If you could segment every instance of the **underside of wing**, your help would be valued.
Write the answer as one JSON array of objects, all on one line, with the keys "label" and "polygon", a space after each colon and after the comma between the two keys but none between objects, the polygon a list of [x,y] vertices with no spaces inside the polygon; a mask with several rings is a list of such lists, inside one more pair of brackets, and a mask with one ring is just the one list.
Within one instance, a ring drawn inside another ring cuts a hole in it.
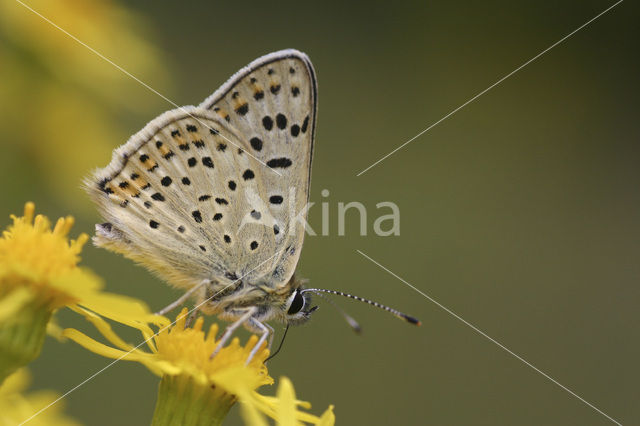
[{"label": "underside of wing", "polygon": [[264,191],[260,196],[279,229],[286,236],[276,239],[273,249],[275,260],[271,277],[263,277],[265,282],[278,284],[288,281],[293,274],[301,251],[304,235],[304,223],[309,194],[317,105],[317,87],[315,73],[308,56],[296,50],[288,49],[261,57],[239,71],[219,89],[202,103],[199,107],[212,111],[235,128],[243,138],[242,142],[248,146],[248,153],[261,162],[260,173]]},{"label": "underside of wing", "polygon": [[294,272],[304,238],[304,221],[308,197],[316,108],[316,88],[314,72],[307,57],[299,51],[287,50],[260,58],[238,72],[199,107],[184,107],[162,114],[115,151],[111,162],[106,168],[98,170],[85,182],[87,190],[106,222],[96,227],[96,244],[120,253],[138,262],[176,286],[189,288],[205,279],[225,284],[238,280],[272,286],[287,282]]}]

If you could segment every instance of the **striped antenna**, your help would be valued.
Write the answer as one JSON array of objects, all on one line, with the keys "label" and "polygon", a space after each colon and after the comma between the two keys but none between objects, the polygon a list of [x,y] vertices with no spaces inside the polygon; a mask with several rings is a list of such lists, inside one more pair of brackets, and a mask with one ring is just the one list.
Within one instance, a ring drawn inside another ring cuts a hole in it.
[{"label": "striped antenna", "polygon": [[342,296],[366,303],[373,306],[384,310],[390,313],[398,318],[403,320],[409,323],[420,326],[421,322],[417,319],[413,317],[394,309],[376,302],[353,295],[339,291],[324,289],[311,288],[307,289],[302,289],[301,294],[308,291],[316,293],[325,293]]}]

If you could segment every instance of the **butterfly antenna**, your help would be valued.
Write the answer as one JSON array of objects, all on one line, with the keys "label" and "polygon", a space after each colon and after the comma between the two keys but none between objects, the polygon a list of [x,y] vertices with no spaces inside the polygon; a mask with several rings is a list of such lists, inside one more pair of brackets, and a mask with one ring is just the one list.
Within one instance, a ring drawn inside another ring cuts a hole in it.
[{"label": "butterfly antenna", "polygon": [[287,334],[289,328],[289,324],[286,325],[285,331],[278,347],[275,352],[268,357],[265,361],[266,362],[270,360],[276,356],[278,354],[282,347]]},{"label": "butterfly antenna", "polygon": [[[342,315],[345,320],[354,331],[358,334],[362,333],[362,329],[358,322],[335,303],[330,299],[323,294],[319,292],[312,291],[314,289],[310,289],[314,294],[318,295],[329,303]],[[301,292],[307,291],[306,289]]]},{"label": "butterfly antenna", "polygon": [[398,318],[403,320],[409,323],[420,326],[421,322],[417,319],[413,317],[394,309],[376,302],[353,295],[339,291],[323,289],[312,288],[308,289],[304,289],[302,292],[310,291],[316,293],[325,293],[330,294],[337,295],[350,298],[358,301],[366,303],[373,306],[384,310],[390,313]]}]

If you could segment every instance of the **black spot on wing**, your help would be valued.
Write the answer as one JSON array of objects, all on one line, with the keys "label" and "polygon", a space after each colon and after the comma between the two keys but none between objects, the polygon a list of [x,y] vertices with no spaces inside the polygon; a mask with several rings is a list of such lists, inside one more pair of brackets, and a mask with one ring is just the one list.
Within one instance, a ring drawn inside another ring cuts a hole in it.
[{"label": "black spot on wing", "polygon": [[269,198],[270,203],[278,205],[283,203],[283,197],[279,195],[274,195]]},{"label": "black spot on wing", "polygon": [[246,169],[242,176],[244,180],[250,180],[254,178],[255,176],[254,172],[250,169]]},{"label": "black spot on wing", "polygon": [[265,129],[269,131],[273,128],[273,120],[270,116],[266,116],[262,118],[262,123]]},{"label": "black spot on wing", "polygon": [[236,113],[242,116],[246,115],[249,109],[249,107],[247,103],[245,103],[239,106],[235,109]]},{"label": "black spot on wing", "polygon": [[285,129],[287,125],[287,117],[280,113],[276,115],[276,123],[279,129]]},{"label": "black spot on wing", "polygon": [[273,168],[287,168],[291,166],[292,162],[289,158],[283,157],[279,158],[270,159],[266,164],[270,167]]},{"label": "black spot on wing", "polygon": [[262,140],[257,137],[254,137],[250,139],[250,143],[253,148],[257,151],[261,151],[263,146],[263,144]]},{"label": "black spot on wing", "polygon": [[214,164],[211,158],[209,157],[203,157],[202,160],[203,165],[209,168],[214,168]]}]

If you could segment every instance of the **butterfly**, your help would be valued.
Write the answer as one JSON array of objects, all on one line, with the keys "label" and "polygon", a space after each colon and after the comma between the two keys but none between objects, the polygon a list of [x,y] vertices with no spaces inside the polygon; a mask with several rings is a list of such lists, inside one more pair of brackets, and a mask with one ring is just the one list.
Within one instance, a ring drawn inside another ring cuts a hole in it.
[{"label": "butterfly", "polygon": [[200,105],[177,108],[160,115],[116,150],[109,165],[96,171],[85,182],[85,188],[105,221],[96,226],[95,244],[123,255],[142,265],[171,284],[185,290],[185,295],[160,313],[165,312],[194,296],[200,311],[232,322],[223,334],[218,349],[225,343],[236,328],[242,325],[261,336],[248,360],[274,331],[265,321],[278,320],[288,325],[306,322],[318,306],[311,306],[311,293],[339,294],[378,306],[409,322],[418,323],[415,319],[392,309],[345,293],[321,289],[305,289],[295,270],[302,248],[310,183],[317,107],[317,87],[315,70],[306,54],[289,48],[260,57],[236,73]]}]

